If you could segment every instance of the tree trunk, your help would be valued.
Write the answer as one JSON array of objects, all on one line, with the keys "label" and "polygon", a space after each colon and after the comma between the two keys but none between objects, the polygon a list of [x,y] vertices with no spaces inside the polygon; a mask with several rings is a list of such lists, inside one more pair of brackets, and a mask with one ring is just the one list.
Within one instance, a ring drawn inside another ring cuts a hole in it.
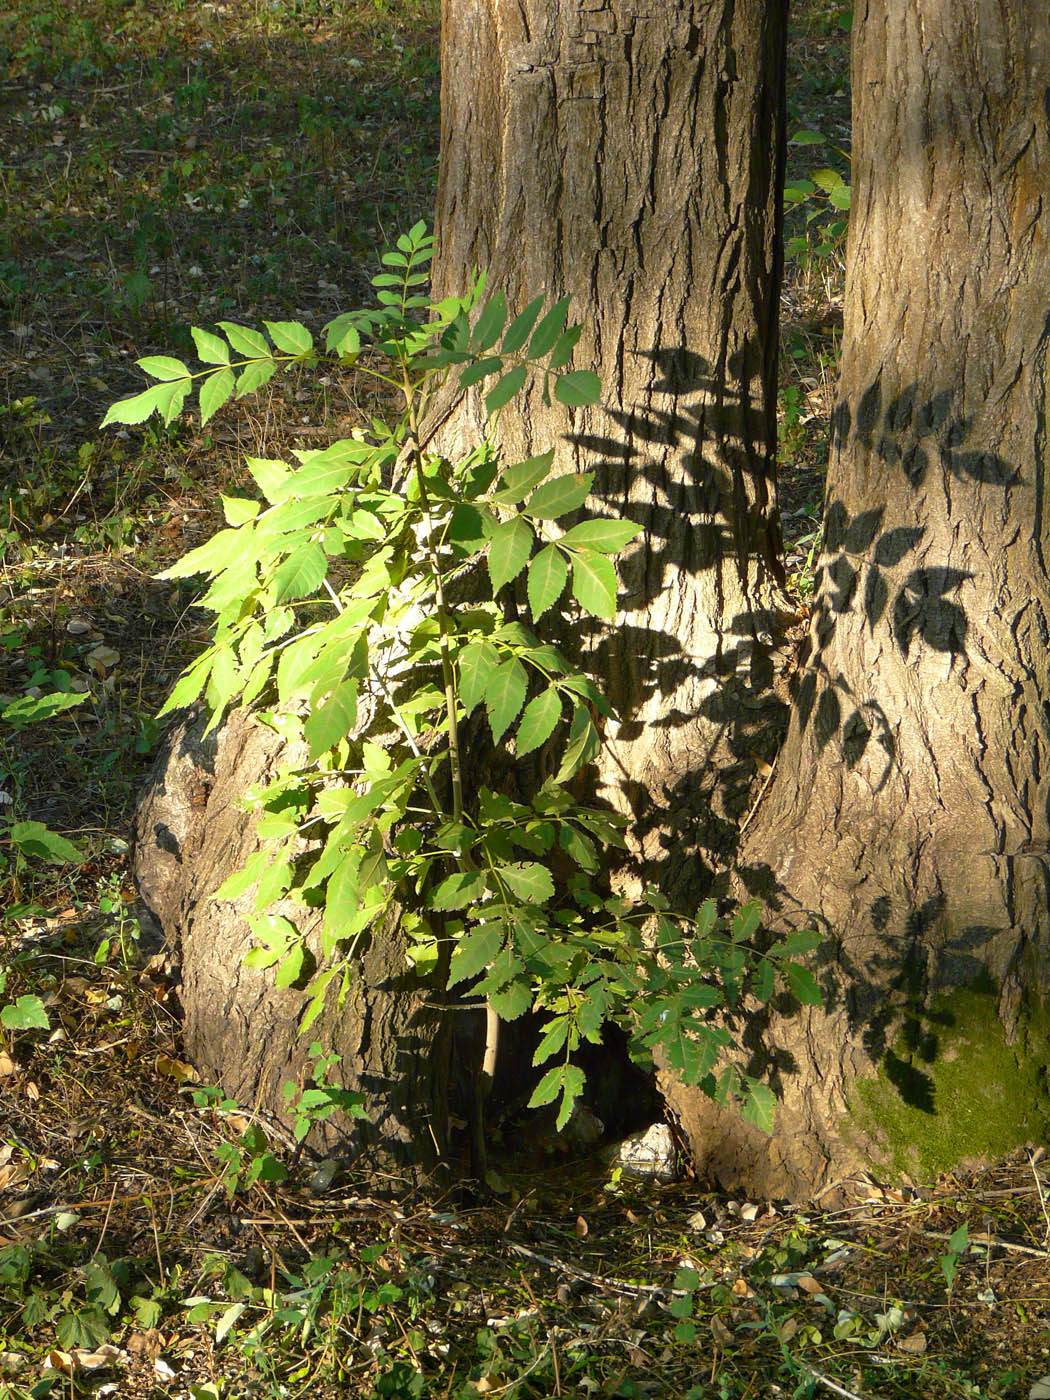
[{"label": "tree trunk", "polygon": [[776,1134],[766,1141],[698,1102],[685,1118],[699,1159],[724,1180],[774,1194],[805,1194],[867,1164],[922,1175],[1048,1136],[1048,895],[1050,875],[1050,589],[1044,497],[1050,424],[1047,377],[1050,348],[1050,33],[1044,0],[868,0],[855,12],[853,64],[854,179],[841,385],[834,421],[824,543],[808,655],[793,687],[792,726],[766,803],[742,854],[742,878],[750,889],[778,898],[784,917],[803,924],[816,915],[828,933],[830,1010],[770,1027],[783,1097]]},{"label": "tree trunk", "polygon": [[[574,295],[573,317],[585,326],[575,363],[597,369],[607,392],[605,411],[570,412],[533,393],[502,412],[498,438],[511,461],[559,442],[561,469],[597,470],[597,493],[608,514],[638,519],[646,530],[622,574],[627,604],[616,628],[581,638],[621,717],[611,733],[603,785],[609,799],[633,816],[639,848],[664,885],[696,894],[704,871],[696,853],[723,851],[726,823],[743,808],[755,759],[780,719],[762,649],[780,618],[779,541],[773,478],[786,0],[657,5],[621,0],[444,0],[442,147],[435,293],[464,292],[476,264],[517,310],[541,291]],[[199,808],[191,808],[177,750],[143,811],[140,880],[169,933],[181,935],[188,1051],[198,1068],[244,1102],[280,1110],[282,1081],[301,1073],[304,1048],[294,1032],[303,997],[240,965],[250,942],[243,909],[208,903],[208,896],[254,847],[251,822],[233,804],[274,757],[265,733],[224,730]],[[403,956],[393,931],[388,942],[375,938],[346,1011],[331,1010],[311,1034],[344,1057],[344,1076],[367,1094],[381,1134],[405,1150],[428,1151],[431,1130],[443,1148],[443,1069],[447,1064],[447,1033],[418,983],[402,974]],[[485,429],[477,392],[449,406],[432,442],[447,452],[476,445]]]},{"label": "tree trunk", "polygon": [[[272,776],[284,749],[275,731],[237,711],[219,732],[203,739],[204,715],[178,726],[159,758],[138,813],[134,872],[145,902],[158,919],[169,942],[180,946],[185,1050],[204,1083],[217,1083],[247,1111],[257,1110],[288,1120],[284,1083],[303,1085],[311,1041],[343,1059],[328,1081],[363,1094],[369,1121],[336,1117],[316,1127],[309,1141],[314,1147],[335,1150],[374,1172],[427,1174],[445,1159],[450,1020],[431,1004],[433,989],[410,969],[396,919],[375,932],[341,1007],[333,989],[324,1010],[304,1037],[297,1030],[307,999],[302,990],[275,987],[272,972],[245,968],[242,959],[255,942],[245,917],[254,911],[254,889],[232,901],[215,901],[212,894],[258,849],[254,817],[241,803],[248,788]],[[271,912],[286,914],[318,947],[320,917],[278,903]]]},{"label": "tree trunk", "polygon": [[[624,0],[445,0],[442,60],[442,148],[437,211],[436,294],[463,293],[476,266],[518,311],[540,292],[574,296],[570,316],[584,328],[573,364],[598,371],[605,401],[600,409],[571,411],[543,401],[537,385],[503,410],[495,432],[508,461],[558,445],[561,470],[596,470],[595,495],[606,514],[638,520],[646,529],[621,570],[624,609],[615,627],[577,638],[620,716],[608,734],[600,783],[605,797],[632,817],[639,849],[664,883],[699,889],[703,872],[696,853],[724,848],[724,815],[737,815],[745,803],[756,750],[772,742],[763,645],[778,628],[780,546],[774,487],[780,200],[787,0],[661,5]],[[475,444],[488,428],[477,389],[436,414],[433,442],[447,453]]]}]

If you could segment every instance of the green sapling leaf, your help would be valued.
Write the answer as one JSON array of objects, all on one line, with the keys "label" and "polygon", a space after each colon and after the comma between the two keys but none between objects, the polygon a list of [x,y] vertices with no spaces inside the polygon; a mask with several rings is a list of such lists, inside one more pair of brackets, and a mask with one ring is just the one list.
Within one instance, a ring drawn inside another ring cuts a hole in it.
[{"label": "green sapling leaf", "polygon": [[642,531],[642,526],[631,521],[594,518],[583,521],[569,529],[560,540],[563,545],[579,548],[586,548],[604,554],[615,555]]},{"label": "green sapling leaf", "polygon": [[268,341],[259,331],[227,321],[217,323],[227,336],[232,347],[237,353],[252,358],[261,357],[265,358],[270,356],[271,352]]},{"label": "green sapling leaf", "polygon": [[697,914],[695,922],[695,936],[700,940],[708,939],[716,927],[718,920],[718,910],[717,901],[713,899],[707,899],[700,908]]},{"label": "green sapling leaf", "polygon": [[203,363],[219,365],[230,365],[230,350],[225,341],[211,333],[198,327],[191,327],[191,334],[197,350],[198,356]]},{"label": "green sapling leaf", "polygon": [[762,919],[762,906],[757,900],[751,900],[742,905],[734,916],[730,926],[731,936],[734,942],[741,942],[749,940],[760,926]]},{"label": "green sapling leaf", "polygon": [[554,780],[559,785],[565,783],[583,766],[596,756],[600,747],[600,740],[589,711],[582,706],[576,706],[571,723],[569,737],[561,764]]},{"label": "green sapling leaf", "polygon": [[534,862],[520,862],[514,864],[501,866],[496,869],[496,874],[513,892],[523,902],[542,905],[554,896],[553,879],[546,868]]},{"label": "green sapling leaf", "polygon": [[191,378],[190,371],[182,361],[168,356],[148,356],[136,361],[137,366],[153,378],[164,381],[171,381]]},{"label": "green sapling leaf", "polygon": [[751,1079],[748,1083],[741,1111],[741,1116],[765,1134],[772,1134],[774,1128],[777,1097],[769,1087]]},{"label": "green sapling leaf", "polygon": [[543,745],[553,732],[562,714],[562,701],[557,691],[552,687],[535,696],[525,708],[516,734],[515,751],[519,758]]},{"label": "green sapling leaf", "polygon": [[564,556],[555,544],[550,544],[540,551],[531,561],[528,572],[527,591],[529,605],[533,618],[537,619],[555,603],[563,591],[568,577],[568,565]]},{"label": "green sapling leaf", "polygon": [[234,392],[236,381],[233,371],[227,367],[210,375],[200,383],[199,402],[202,426],[208,422],[223,404],[227,402]]},{"label": "green sapling leaf", "polygon": [[845,182],[841,174],[833,169],[827,168],[811,171],[811,178],[821,189],[828,193],[843,186]]},{"label": "green sapling leaf", "polygon": [[458,872],[448,877],[437,887],[430,901],[430,907],[436,911],[445,911],[464,908],[480,899],[484,893],[486,886],[484,872],[471,870],[464,872]]},{"label": "green sapling leaf", "polygon": [[595,552],[579,550],[573,554],[572,592],[583,610],[611,622],[616,618],[617,582],[614,566],[610,559]]},{"label": "green sapling leaf", "polygon": [[258,360],[250,363],[245,367],[237,379],[236,394],[237,398],[243,398],[266,384],[276,372],[277,364],[271,360]]},{"label": "green sapling leaf", "polygon": [[8,839],[25,855],[56,864],[81,864],[87,857],[72,843],[38,821],[23,821],[11,825],[7,830]]},{"label": "green sapling leaf", "polygon": [[541,292],[511,323],[500,347],[502,355],[514,353],[521,349],[526,343],[544,303],[544,296]]},{"label": "green sapling leaf", "polygon": [[230,526],[235,528],[252,520],[257,516],[260,510],[260,503],[256,500],[240,497],[232,497],[221,495],[220,499],[222,503],[225,519]]},{"label": "green sapling leaf", "polygon": [[493,735],[494,742],[498,743],[521,711],[527,691],[528,679],[524,667],[515,657],[501,664],[490,680],[485,697],[485,702]]},{"label": "green sapling leaf", "polygon": [[969,1247],[968,1223],[964,1222],[951,1235],[946,1252],[940,1259],[940,1265],[949,1293],[953,1288],[959,1259]]},{"label": "green sapling leaf", "polygon": [[448,983],[450,987],[462,981],[474,978],[493,962],[502,949],[505,933],[502,922],[492,922],[478,926],[466,934],[456,943],[451,956]]},{"label": "green sapling leaf", "polygon": [[28,994],[18,997],[15,1003],[6,1005],[0,1010],[0,1022],[8,1031],[21,1031],[33,1029],[50,1030],[50,1023],[43,1002],[39,996]]},{"label": "green sapling leaf", "polygon": [[264,321],[264,325],[274,344],[280,352],[298,357],[308,355],[313,350],[313,339],[311,333],[298,322],[274,322]]},{"label": "green sapling leaf", "polygon": [[309,596],[319,588],[327,573],[328,565],[324,550],[316,541],[309,541],[297,549],[282,563],[273,576],[277,601],[284,601]]},{"label": "green sapling leaf", "polygon": [[493,593],[498,593],[501,588],[516,577],[525,565],[531,552],[534,538],[532,528],[523,516],[517,515],[499,526],[493,533],[488,552],[487,565]]},{"label": "green sapling leaf", "polygon": [[279,988],[288,988],[293,986],[302,979],[307,957],[307,951],[303,943],[297,943],[290,948],[278,965],[274,980],[275,986]]},{"label": "green sapling leaf", "polygon": [[459,697],[465,713],[469,714],[484,697],[492,679],[501,664],[499,654],[495,647],[484,641],[477,641],[470,644],[461,651],[458,658],[459,680]]},{"label": "green sapling leaf", "polygon": [[29,723],[50,719],[60,713],[80,705],[90,698],[88,694],[76,692],[52,692],[39,697],[25,696],[13,701],[0,710],[0,719],[17,728]]},{"label": "green sapling leaf", "polygon": [[792,994],[803,1005],[820,1006],[823,1002],[823,996],[820,985],[813,973],[797,964],[789,962],[783,965],[782,970]]},{"label": "green sapling leaf", "polygon": [[506,468],[501,475],[498,488],[492,497],[494,503],[502,505],[514,505],[525,499],[531,489],[548,476],[554,459],[554,449],[530,458]]},{"label": "green sapling leaf", "polygon": [[554,398],[568,407],[580,407],[592,404],[599,400],[601,389],[600,380],[597,374],[588,370],[575,370],[564,373],[556,378],[554,386]]},{"label": "green sapling leaf", "polygon": [[533,360],[544,358],[555,346],[565,327],[570,297],[565,297],[555,303],[540,321],[529,344],[528,357]]},{"label": "green sapling leaf", "polygon": [[547,370],[556,370],[568,363],[582,334],[582,325],[575,325],[569,327],[561,336],[550,355],[547,362]]},{"label": "green sapling leaf", "polygon": [[233,900],[248,890],[256,883],[270,863],[273,854],[271,849],[265,848],[256,852],[215,891],[211,898],[222,901]]},{"label": "green sapling leaf", "polygon": [[528,515],[543,519],[556,519],[580,507],[589,495],[594,473],[561,475],[539,486],[530,497],[524,509]]},{"label": "green sapling leaf", "polygon": [[112,405],[99,425],[105,427],[112,423],[121,423],[131,425],[143,422],[155,412],[159,413],[165,424],[169,424],[181,409],[189,390],[191,381],[187,378],[154,385],[139,394]]},{"label": "green sapling leaf", "polygon": [[497,290],[490,299],[478,318],[474,328],[471,340],[471,349],[477,353],[481,353],[489,349],[500,336],[506,323],[507,313],[507,302],[502,290]]},{"label": "green sapling leaf", "polygon": [[293,470],[288,464],[280,460],[245,457],[245,463],[249,472],[267,500],[272,503],[279,499],[284,485]]},{"label": "green sapling leaf", "polygon": [[513,398],[520,392],[524,385],[527,375],[526,365],[519,365],[504,374],[494,387],[485,397],[486,414],[492,418]]},{"label": "green sapling leaf", "polygon": [[339,936],[341,930],[346,928],[359,903],[359,872],[363,851],[357,846],[348,848],[337,841],[331,841],[324,854],[332,867],[325,892],[325,924]]},{"label": "green sapling leaf", "polygon": [[533,1056],[532,1065],[538,1066],[559,1052],[567,1042],[570,1024],[568,1015],[553,1016],[547,1023]]},{"label": "green sapling leaf", "polygon": [[[533,995],[530,983],[526,979],[519,977],[514,980],[502,983],[497,987],[485,988],[485,993],[495,1012],[503,1022],[510,1022],[527,1013],[533,1007]],[[479,984],[480,991],[483,984]]]},{"label": "green sapling leaf", "polygon": [[501,370],[503,364],[502,357],[494,356],[482,359],[465,367],[460,374],[460,384],[462,388],[467,388],[472,386],[488,376]]},{"label": "green sapling leaf", "polygon": [[313,708],[304,724],[304,734],[309,746],[309,758],[312,763],[341,740],[352,733],[357,721],[357,682],[350,680],[338,686],[322,704]]},{"label": "green sapling leaf", "polygon": [[569,1121],[575,1101],[582,1094],[585,1080],[583,1072],[576,1064],[562,1063],[552,1067],[541,1079],[530,1098],[528,1106],[533,1109],[553,1102],[560,1094],[561,1102],[556,1122],[556,1130],[561,1131]]}]

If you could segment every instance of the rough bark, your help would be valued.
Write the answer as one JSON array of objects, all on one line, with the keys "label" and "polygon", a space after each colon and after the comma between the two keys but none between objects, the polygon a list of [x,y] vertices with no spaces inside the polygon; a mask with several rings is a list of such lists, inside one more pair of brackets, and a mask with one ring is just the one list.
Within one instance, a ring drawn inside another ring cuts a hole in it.
[{"label": "rough bark", "polygon": [[[253,816],[243,808],[246,790],[272,775],[284,751],[276,732],[239,711],[217,733],[202,739],[205,717],[192,718],[175,729],[160,756],[138,811],[135,874],[142,896],[171,943],[180,949],[185,1051],[204,1082],[218,1084],[244,1108],[286,1118],[285,1081],[302,1084],[309,1044],[314,1040],[343,1059],[330,1081],[364,1094],[369,1121],[339,1118],[315,1129],[310,1145],[336,1151],[375,1171],[431,1172],[444,1160],[446,1150],[449,1020],[431,1003],[432,989],[410,970],[396,919],[378,931],[361,957],[358,975],[340,1008],[334,993],[306,1036],[297,1033],[307,998],[300,989],[274,987],[272,972],[244,968],[242,959],[254,942],[245,917],[254,910],[253,891],[232,901],[214,901],[212,894],[258,847]],[[320,915],[277,905],[309,937],[319,932]]]},{"label": "rough bark", "polygon": [[[573,316],[586,328],[574,363],[595,367],[605,387],[605,411],[571,414],[534,393],[503,411],[498,437],[510,460],[559,442],[561,469],[595,470],[604,511],[640,520],[646,531],[623,572],[627,605],[615,628],[580,637],[622,718],[610,735],[604,793],[634,818],[639,846],[664,883],[695,892],[704,875],[698,851],[722,851],[727,824],[744,804],[754,758],[779,718],[762,649],[778,626],[778,535],[773,478],[786,0],[651,5],[623,0],[444,0],[441,158],[436,293],[464,291],[474,266],[484,266],[516,310],[541,291],[574,295]],[[208,904],[207,896],[253,847],[251,829],[234,801],[274,755],[262,736],[223,731],[199,811],[187,805],[181,763],[198,773],[198,759],[181,739],[144,810],[139,868],[145,893],[182,947],[188,1051],[200,1068],[243,1100],[278,1109],[281,1082],[299,1071],[303,1048],[292,1033],[302,998],[239,966],[249,938],[240,910]],[[424,1146],[431,1123],[440,1143],[440,1069],[446,1053],[443,1035],[414,982],[402,983],[397,940],[373,943],[350,1014],[331,1013],[316,1030],[378,1106],[380,1131],[390,1140]],[[432,423],[434,446],[475,445],[484,429],[477,395],[468,395]]]},{"label": "rough bark", "polygon": [[835,416],[820,580],[807,659],[794,684],[791,726],[771,790],[741,857],[745,881],[802,924],[815,915],[828,933],[830,1010],[770,1027],[783,1097],[775,1136],[767,1141],[696,1102],[683,1108],[698,1159],[724,1180],[775,1194],[803,1195],[866,1165],[922,1173],[1047,1136],[1050,1120],[1046,1074],[1050,849],[1050,587],[1044,495],[1048,460],[1050,320],[1050,32],[1044,0],[867,0],[855,13],[853,68],[854,184],[841,381]]},{"label": "rough bark", "polygon": [[[603,385],[603,408],[583,411],[543,403],[539,385],[503,410],[495,434],[509,461],[558,444],[560,469],[595,471],[599,510],[639,521],[646,530],[621,569],[624,605],[615,627],[578,635],[621,718],[609,731],[601,782],[605,797],[632,816],[638,845],[650,864],[666,865],[660,879],[695,888],[703,877],[697,851],[723,847],[721,814],[738,815],[771,712],[762,708],[769,677],[762,646],[778,628],[779,533],[774,501],[776,360],[786,0],[660,5],[631,0],[445,0],[436,292],[463,293],[473,268],[482,266],[516,311],[540,292],[574,297],[570,317],[584,327],[573,365],[596,369]],[[430,427],[445,452],[477,442],[486,427],[478,392],[441,408]]]}]

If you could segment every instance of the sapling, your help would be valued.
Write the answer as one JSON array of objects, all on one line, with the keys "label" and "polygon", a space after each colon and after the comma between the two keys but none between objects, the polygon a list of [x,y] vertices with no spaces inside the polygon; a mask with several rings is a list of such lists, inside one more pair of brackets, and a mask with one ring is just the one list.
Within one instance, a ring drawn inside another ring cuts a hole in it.
[{"label": "sapling", "polygon": [[[553,474],[554,451],[509,464],[489,439],[455,462],[429,449],[422,435],[427,411],[439,390],[481,385],[491,420],[532,379],[570,411],[596,402],[600,385],[592,371],[568,368],[580,329],[567,324],[568,301],[538,297],[512,318],[499,290],[485,300],[482,276],[464,297],[432,301],[425,291],[434,243],[420,223],[383,256],[375,308],[341,315],[325,328],[324,354],[372,379],[399,402],[398,412],[322,449],[296,450],[294,462],[248,457],[255,494],[222,497],[227,527],[159,577],[205,576],[210,582],[199,603],[215,615],[213,643],[184,671],[162,713],[202,701],[216,726],[231,705],[251,706],[303,756],[254,793],[261,848],[216,894],[222,900],[256,887],[251,965],[306,993],[300,1031],[308,1031],[329,994],[346,995],[359,943],[396,911],[410,939],[410,959],[422,974],[438,971],[449,988],[469,983],[487,1008],[488,1035],[479,1081],[479,1106],[493,1069],[499,1020],[539,1013],[536,1066],[548,1066],[532,1094],[533,1107],[558,1100],[562,1127],[584,1085],[572,1053],[611,1019],[626,1027],[637,1047],[768,1129],[774,1105],[770,1089],[740,1070],[726,1020],[746,999],[768,1000],[783,975],[801,1001],[820,1001],[818,984],[799,961],[816,943],[808,932],[753,947],[761,916],[753,904],[724,919],[710,902],[692,919],[673,914],[655,890],[631,901],[611,891],[607,876],[626,844],[618,816],[577,799],[574,780],[597,756],[610,706],[595,683],[540,631],[551,614],[561,636],[584,613],[612,623],[618,602],[614,557],[635,542],[639,526],[607,515],[582,516],[595,472]],[[139,423],[155,411],[170,423],[197,385],[202,423],[230,399],[257,391],[281,368],[314,366],[322,354],[299,323],[266,322],[264,332],[222,321],[219,332],[192,329],[203,371],[161,355],[138,362],[158,383],[110,409],[104,422]],[[514,798],[469,778],[464,723],[481,709],[490,739],[513,763],[542,751],[545,778]],[[271,907],[290,898],[324,904],[317,964],[295,922]],[[532,625],[502,605],[517,588]]]}]

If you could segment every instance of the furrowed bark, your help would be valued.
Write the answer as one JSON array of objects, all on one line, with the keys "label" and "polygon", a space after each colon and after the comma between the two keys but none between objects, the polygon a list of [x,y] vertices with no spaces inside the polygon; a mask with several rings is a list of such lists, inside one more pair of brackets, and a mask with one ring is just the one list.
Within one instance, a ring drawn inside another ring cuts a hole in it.
[{"label": "furrowed bark", "polygon": [[772,1019],[773,1061],[784,1098],[773,1139],[762,1138],[701,1103],[685,1105],[685,1122],[698,1159],[723,1181],[774,1194],[805,1195],[856,1169],[893,1170],[924,1175],[1047,1136],[1050,1120],[1046,1075],[1050,854],[1050,585],[1047,569],[1048,359],[1050,355],[1050,37],[1045,6],[1035,0],[869,0],[856,11],[854,34],[854,178],[842,368],[828,485],[825,534],[808,656],[793,686],[792,725],[772,787],[741,852],[742,879],[799,924],[816,917],[828,933],[830,1008],[797,1021]]},{"label": "furrowed bark", "polygon": [[[762,708],[770,675],[763,651],[780,624],[779,526],[775,506],[775,366],[780,265],[779,232],[786,4],[752,0],[730,6],[690,2],[655,7],[638,0],[447,0],[444,6],[441,167],[438,200],[437,295],[462,294],[474,267],[484,267],[516,313],[541,291],[573,297],[569,317],[584,327],[572,364],[597,370],[604,390],[601,408],[569,411],[533,386],[503,410],[493,432],[509,461],[558,445],[557,470],[596,471],[595,496],[605,514],[637,520],[646,530],[621,568],[623,610],[614,628],[582,627],[573,636],[621,717],[608,731],[600,778],[601,794],[632,818],[637,851],[662,881],[695,892],[704,882],[703,854],[725,847],[724,815],[743,811],[755,753],[773,742],[777,706]],[[431,443],[448,453],[474,443],[487,429],[480,390],[445,403],[430,423]]]}]

